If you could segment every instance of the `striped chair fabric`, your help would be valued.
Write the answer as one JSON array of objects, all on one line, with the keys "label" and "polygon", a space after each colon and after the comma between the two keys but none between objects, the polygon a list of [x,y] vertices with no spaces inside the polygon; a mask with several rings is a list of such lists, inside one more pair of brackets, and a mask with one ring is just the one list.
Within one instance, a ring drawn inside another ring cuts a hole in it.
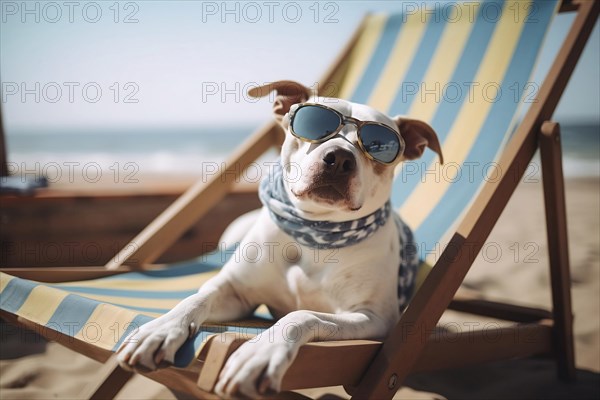
[{"label": "striped chair fabric", "polygon": [[[510,1],[490,1],[440,4],[434,9],[419,10],[405,6],[404,13],[392,15],[372,15],[367,18],[363,31],[350,55],[339,89],[339,97],[370,105],[390,115],[403,114],[429,122],[440,138],[446,164],[440,167],[432,152],[426,152],[420,160],[405,163],[399,168],[393,190],[392,201],[408,224],[414,229],[422,258],[433,263],[485,180],[503,172],[494,170],[493,161],[510,137],[544,38],[557,7],[557,1],[538,0],[514,2]],[[4,273],[0,275],[0,309],[26,319],[43,329],[64,334],[101,351],[114,351],[133,329],[166,312],[182,299],[193,293],[223,265],[228,254],[214,253],[201,259],[156,271],[134,272],[95,280],[51,285],[16,278]],[[189,340],[177,353],[176,366],[184,367],[192,361],[208,338],[215,333],[230,330],[258,333],[264,324],[247,325],[233,324],[228,326],[208,325],[194,338]]]}]

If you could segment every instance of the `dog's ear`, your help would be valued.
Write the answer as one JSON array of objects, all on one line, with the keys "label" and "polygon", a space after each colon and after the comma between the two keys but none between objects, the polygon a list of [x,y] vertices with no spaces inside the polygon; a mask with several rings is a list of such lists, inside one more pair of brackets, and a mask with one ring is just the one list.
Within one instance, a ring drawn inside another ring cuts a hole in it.
[{"label": "dog's ear", "polygon": [[273,91],[276,91],[276,95],[273,107],[273,111],[277,120],[280,121],[288,112],[293,104],[301,103],[307,101],[314,91],[297,82],[284,80],[271,83],[250,89],[248,93],[251,97],[257,98],[266,96]]},{"label": "dog's ear", "polygon": [[404,153],[404,158],[410,160],[421,158],[426,146],[438,154],[441,164],[443,164],[443,157],[441,147],[437,135],[431,126],[424,122],[419,120],[411,119],[399,116],[396,116],[394,119],[405,142],[406,147]]}]

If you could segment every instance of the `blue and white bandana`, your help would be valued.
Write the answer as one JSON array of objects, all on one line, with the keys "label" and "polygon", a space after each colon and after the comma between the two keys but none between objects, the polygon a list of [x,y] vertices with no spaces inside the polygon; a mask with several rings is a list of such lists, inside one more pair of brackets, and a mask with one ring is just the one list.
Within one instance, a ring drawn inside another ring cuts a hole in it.
[{"label": "blue and white bandana", "polygon": [[401,219],[397,213],[392,212],[390,201],[372,214],[356,220],[339,222],[308,220],[299,216],[288,197],[284,186],[282,165],[278,162],[269,175],[262,180],[259,189],[259,196],[262,203],[269,211],[272,219],[280,229],[295,239],[299,244],[313,248],[324,249],[332,249],[354,245],[372,236],[378,229],[386,223],[390,215],[393,215],[399,234],[400,242],[400,254],[401,264],[399,269],[398,292],[398,299],[401,310],[405,308],[411,298],[414,287],[417,269],[419,262],[416,245],[411,230]]}]

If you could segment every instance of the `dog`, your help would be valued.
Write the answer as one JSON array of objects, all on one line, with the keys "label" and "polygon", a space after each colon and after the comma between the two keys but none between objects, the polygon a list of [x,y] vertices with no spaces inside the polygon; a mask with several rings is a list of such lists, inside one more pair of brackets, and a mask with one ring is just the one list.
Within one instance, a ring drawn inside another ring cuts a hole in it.
[{"label": "dog", "polygon": [[[413,243],[410,231],[390,208],[389,201],[395,169],[400,162],[420,157],[427,146],[443,158],[436,132],[424,122],[399,116],[391,118],[368,106],[333,98],[320,98],[310,89],[293,81],[279,81],[251,89],[250,96],[263,97],[275,91],[274,116],[286,133],[277,169],[261,182],[260,196],[264,206],[250,226],[236,251],[241,252],[251,244],[264,248],[263,257],[232,256],[216,276],[166,314],[142,326],[126,339],[118,351],[118,362],[126,369],[154,369],[174,361],[175,351],[207,321],[230,321],[250,315],[260,304],[265,304],[278,322],[254,340],[246,342],[229,358],[219,376],[215,392],[222,397],[241,396],[256,398],[280,390],[282,379],[301,346],[309,341],[382,338],[398,321],[413,284],[417,260],[416,251],[407,254],[405,245]],[[328,256],[317,257],[321,249],[329,249]]]}]

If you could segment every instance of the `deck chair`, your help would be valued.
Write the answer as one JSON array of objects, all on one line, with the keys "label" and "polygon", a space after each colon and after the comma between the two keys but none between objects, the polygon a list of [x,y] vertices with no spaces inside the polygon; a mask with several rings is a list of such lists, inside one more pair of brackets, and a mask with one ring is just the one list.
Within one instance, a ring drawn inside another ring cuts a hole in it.
[{"label": "deck chair", "polygon": [[[518,2],[525,16],[517,19],[507,9],[514,3],[490,0],[475,4],[473,20],[431,17],[436,14],[416,9],[401,15],[368,15],[320,83],[321,92],[370,104],[390,114],[406,114],[428,121],[438,133],[447,163],[456,167],[493,165],[500,174],[479,175],[477,179],[435,179],[435,165],[432,153],[398,171],[392,201],[415,231],[422,258],[434,265],[397,324],[385,339],[311,343],[304,345],[283,381],[283,390],[341,385],[356,399],[391,398],[410,373],[467,365],[501,359],[547,354],[557,357],[559,378],[572,380],[575,374],[565,210],[559,124],[549,121],[597,18],[598,1],[544,1]],[[112,353],[133,328],[164,312],[193,291],[218,270],[228,252],[202,256],[199,260],[166,268],[151,264],[194,222],[228,193],[240,172],[266,150],[282,143],[282,133],[273,123],[253,134],[229,159],[227,168],[208,182],[198,182],[169,207],[101,270],[72,271],[59,268],[36,277],[54,282],[69,275],[94,279],[48,284],[25,279],[40,271],[13,271],[18,277],[2,273],[0,281],[0,317],[25,327],[106,364],[85,394],[89,398],[112,398],[131,375],[118,368]],[[541,154],[549,247],[553,305],[549,311],[482,300],[454,298],[457,290],[538,148]],[[250,335],[258,333],[267,322],[254,319],[250,324],[206,325],[197,337],[190,339],[177,354],[176,366],[143,374],[179,392],[209,399],[219,373],[228,356]],[[426,90],[468,82],[488,83],[497,92],[510,93],[511,84],[523,88],[529,78],[548,27],[556,11],[576,12],[575,20],[544,82],[522,121],[517,119],[521,97],[459,99],[448,93],[431,102]],[[448,308],[514,322],[512,326],[457,335],[451,343],[438,340],[432,334],[443,312]],[[449,13],[467,12],[462,5],[451,3]],[[413,172],[423,167],[427,176]],[[488,335],[499,338],[490,345]]]}]

